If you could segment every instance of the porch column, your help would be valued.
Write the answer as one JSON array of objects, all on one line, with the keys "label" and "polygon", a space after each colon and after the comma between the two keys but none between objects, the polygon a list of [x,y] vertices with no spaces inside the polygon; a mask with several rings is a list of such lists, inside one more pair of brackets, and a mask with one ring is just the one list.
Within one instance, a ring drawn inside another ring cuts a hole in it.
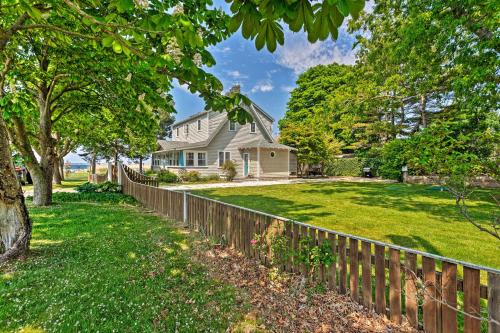
[{"label": "porch column", "polygon": [[260,178],[260,148],[258,145],[257,150],[257,178]]},{"label": "porch column", "polygon": [[288,175],[286,176],[290,177],[290,151],[288,148],[287,153],[287,165]]}]

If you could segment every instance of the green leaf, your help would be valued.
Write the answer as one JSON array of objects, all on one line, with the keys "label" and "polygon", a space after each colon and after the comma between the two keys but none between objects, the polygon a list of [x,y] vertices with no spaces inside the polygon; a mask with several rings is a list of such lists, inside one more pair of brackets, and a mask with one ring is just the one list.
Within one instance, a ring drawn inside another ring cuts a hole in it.
[{"label": "green leaf", "polygon": [[132,10],[134,8],[134,4],[133,0],[118,0],[116,4],[117,10],[121,13]]},{"label": "green leaf", "polygon": [[359,13],[363,10],[365,3],[365,1],[363,0],[345,0],[346,3],[349,9],[349,11],[352,17],[356,19],[359,17]]},{"label": "green leaf", "polygon": [[229,28],[228,26],[229,31],[233,33],[237,31],[241,25],[243,16],[241,12],[239,12],[239,13],[232,17],[231,18],[229,24]]},{"label": "green leaf", "polygon": [[121,53],[122,51],[122,47],[120,43],[115,40],[112,43],[113,51],[116,53]]},{"label": "green leaf", "polygon": [[274,52],[275,51],[277,46],[276,39],[273,29],[268,27],[266,35],[267,48],[270,52]]},{"label": "green leaf", "polygon": [[253,24],[251,17],[245,17],[245,18],[243,21],[242,31],[242,35],[247,39],[252,35],[254,27]]},{"label": "green leaf", "polygon": [[255,40],[255,45],[257,49],[257,50],[261,50],[264,47],[266,38],[267,24],[263,24],[260,29],[258,34]]},{"label": "green leaf", "polygon": [[349,8],[346,2],[346,0],[339,0],[337,4],[337,7],[341,14],[345,17],[347,17],[349,14]]},{"label": "green leaf", "polygon": [[108,36],[102,39],[102,45],[105,47],[110,47],[113,43],[114,42],[114,38],[112,36]]}]

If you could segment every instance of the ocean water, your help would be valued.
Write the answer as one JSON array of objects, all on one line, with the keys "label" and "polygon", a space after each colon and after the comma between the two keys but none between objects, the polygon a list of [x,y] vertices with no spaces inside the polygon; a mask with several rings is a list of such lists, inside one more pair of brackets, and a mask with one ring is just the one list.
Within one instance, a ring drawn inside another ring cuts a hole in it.
[{"label": "ocean water", "polygon": [[72,163],[69,167],[70,170],[74,171],[87,170],[89,168],[89,164],[83,163]]}]

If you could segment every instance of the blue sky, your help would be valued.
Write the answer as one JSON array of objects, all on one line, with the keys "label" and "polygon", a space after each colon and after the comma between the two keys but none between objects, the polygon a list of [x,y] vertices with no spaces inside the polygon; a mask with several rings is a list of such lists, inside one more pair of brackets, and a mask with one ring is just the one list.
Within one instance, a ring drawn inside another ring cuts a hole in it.
[{"label": "blue sky", "polygon": [[[298,75],[308,68],[320,64],[326,64],[334,62],[345,64],[353,64],[355,60],[354,52],[352,47],[355,38],[342,29],[337,41],[330,40],[313,44],[308,42],[304,33],[293,33],[285,30],[285,46],[279,46],[275,52],[271,53],[265,48],[257,52],[253,41],[244,39],[239,31],[228,39],[209,49],[216,60],[216,65],[206,70],[219,78],[227,91],[233,84],[240,84],[243,92],[276,119],[274,132],[277,133],[277,121],[284,116],[290,92],[295,86]],[[176,85],[173,92],[174,99],[177,112],[175,119],[179,120],[204,109],[203,101],[183,87]],[[222,1],[215,1],[216,6],[227,9],[227,5]]]},{"label": "blue sky", "polygon": [[[242,92],[275,118],[274,135],[278,132],[277,121],[284,116],[286,109],[286,104],[299,74],[311,67],[320,64],[327,64],[335,62],[343,64],[353,64],[355,60],[355,52],[351,49],[355,38],[350,35],[342,27],[337,41],[329,40],[312,44],[308,42],[305,34],[285,31],[285,45],[279,46],[273,54],[265,48],[257,52],[253,41],[244,39],[239,31],[228,39],[209,49],[216,61],[216,65],[206,70],[217,76],[224,85],[225,91],[235,84],[240,84]],[[176,84],[173,93],[177,113],[175,117],[179,120],[198,112],[204,110],[204,102],[196,94],[192,94],[184,87]],[[66,159],[72,162],[83,162],[78,155],[71,153]],[[215,5],[226,9],[227,5],[222,1],[215,1]]]}]

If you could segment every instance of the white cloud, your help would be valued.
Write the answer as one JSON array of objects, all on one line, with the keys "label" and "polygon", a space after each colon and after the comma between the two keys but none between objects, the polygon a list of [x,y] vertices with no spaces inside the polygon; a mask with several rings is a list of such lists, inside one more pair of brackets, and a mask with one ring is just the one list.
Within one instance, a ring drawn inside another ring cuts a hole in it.
[{"label": "white cloud", "polygon": [[231,48],[227,46],[223,47],[219,47],[215,46],[216,47],[213,47],[211,51],[213,52],[222,53],[227,53],[231,51]]},{"label": "white cloud", "polygon": [[289,93],[296,87],[294,86],[282,86],[280,87],[283,92],[285,92]]},{"label": "white cloud", "polygon": [[248,78],[248,76],[244,74],[243,74],[237,70],[232,70],[234,71],[226,71],[226,74],[234,79],[244,79]]},{"label": "white cloud", "polygon": [[275,88],[270,80],[265,80],[263,81],[259,81],[251,90],[252,93],[261,92],[269,92],[273,90]]},{"label": "white cloud", "polygon": [[[321,42],[311,43],[307,40],[305,33],[295,33],[287,32],[285,36],[285,42],[284,46],[279,48],[277,52],[277,63],[285,67],[292,69],[296,74],[300,74],[309,68],[321,64],[329,64],[334,62],[341,64],[355,64],[355,51],[350,48],[350,43],[343,40],[335,41],[329,40]],[[348,34],[343,28],[338,32],[342,37]]]}]

